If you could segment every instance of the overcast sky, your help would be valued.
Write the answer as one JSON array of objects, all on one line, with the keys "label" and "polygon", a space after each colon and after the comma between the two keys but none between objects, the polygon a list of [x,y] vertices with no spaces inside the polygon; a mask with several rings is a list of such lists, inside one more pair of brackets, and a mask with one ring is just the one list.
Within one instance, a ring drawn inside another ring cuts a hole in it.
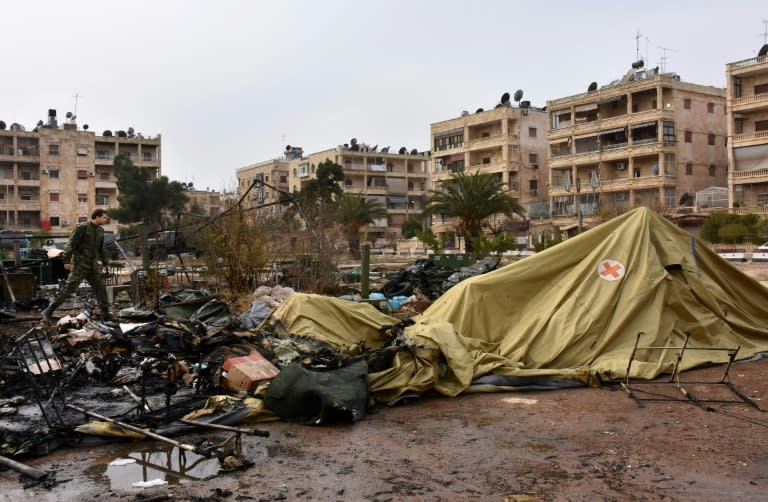
[{"label": "overcast sky", "polygon": [[174,181],[193,182],[198,189],[234,189],[236,168],[281,156],[287,143],[310,153],[348,143],[351,137],[372,145],[429,149],[429,124],[459,116],[462,110],[491,109],[504,93],[522,89],[533,106],[545,106],[547,101],[584,92],[592,80],[602,86],[624,75],[639,52],[650,67],[660,65],[689,82],[725,87],[725,64],[755,56],[765,40],[768,1],[718,1],[704,0],[627,2],[602,0],[495,1],[413,0],[362,1],[330,0],[218,1],[178,0],[35,0],[3,2],[0,11],[0,35],[4,41],[0,85],[0,120],[32,128],[54,108],[61,122],[67,112],[76,112],[78,124],[98,133],[131,128],[146,135],[162,134],[162,172]]}]

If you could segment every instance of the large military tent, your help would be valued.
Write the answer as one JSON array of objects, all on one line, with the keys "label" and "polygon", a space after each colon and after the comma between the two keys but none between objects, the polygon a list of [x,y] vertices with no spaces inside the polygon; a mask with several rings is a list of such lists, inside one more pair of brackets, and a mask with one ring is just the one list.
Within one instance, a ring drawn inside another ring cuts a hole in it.
[{"label": "large military tent", "polygon": [[[450,396],[469,390],[494,390],[541,385],[562,386],[571,383],[596,383],[601,379],[623,378],[637,341],[639,345],[671,348],[637,351],[630,378],[647,379],[672,372],[686,335],[690,349],[680,362],[680,371],[705,364],[727,362],[728,352],[715,349],[738,349],[739,360],[768,350],[768,290],[721,258],[700,241],[647,208],[638,208],[547,250],[484,275],[465,280],[448,291],[405,330],[410,348],[397,354],[389,368],[369,375],[372,392],[380,399],[390,399],[410,390],[418,392],[433,389]],[[360,313],[367,306],[346,307],[338,300],[309,295],[295,295],[273,312],[273,320],[279,320],[290,332],[317,335],[341,347],[357,339],[372,348],[384,342],[377,325],[398,322],[394,318]]]}]

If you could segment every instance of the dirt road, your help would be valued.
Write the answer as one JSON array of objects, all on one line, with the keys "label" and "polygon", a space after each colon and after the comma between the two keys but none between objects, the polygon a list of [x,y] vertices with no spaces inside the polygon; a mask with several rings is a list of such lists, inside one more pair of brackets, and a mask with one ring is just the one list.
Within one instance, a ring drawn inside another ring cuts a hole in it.
[{"label": "dirt road", "polygon": [[[709,412],[688,401],[647,401],[642,408],[622,390],[606,388],[582,388],[556,391],[467,395],[455,398],[435,397],[394,408],[384,408],[356,423],[312,427],[279,422],[256,426],[271,433],[269,438],[244,438],[245,456],[255,464],[246,470],[227,473],[204,481],[192,479],[213,474],[215,468],[188,469],[181,476],[176,456],[152,441],[61,451],[26,462],[39,469],[55,471],[57,484],[49,490],[38,486],[25,488],[15,471],[0,472],[0,500],[16,502],[23,499],[67,501],[102,500],[326,500],[330,501],[469,500],[497,501],[512,500],[637,500],[768,500],[768,456],[766,442],[768,416],[747,404],[713,403]],[[758,361],[734,365],[729,372],[735,387],[759,404],[768,403],[768,361]],[[735,399],[722,385],[698,383],[682,385],[701,399]],[[723,374],[722,366],[684,373],[685,381],[717,382]],[[107,464],[119,458],[134,457],[150,459],[154,451],[154,460],[130,471]],[[159,478],[168,480],[170,484],[149,488],[132,488],[132,482]],[[685,397],[669,384],[652,389],[677,399]],[[187,436],[184,441],[194,443],[199,436]],[[210,439],[225,439],[216,433]]]}]

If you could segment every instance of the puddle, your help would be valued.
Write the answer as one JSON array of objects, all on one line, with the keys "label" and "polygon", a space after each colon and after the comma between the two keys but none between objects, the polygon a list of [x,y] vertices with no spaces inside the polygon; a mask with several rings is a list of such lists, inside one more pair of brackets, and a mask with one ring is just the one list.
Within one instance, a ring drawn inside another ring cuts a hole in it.
[{"label": "puddle", "polygon": [[102,482],[107,479],[111,489],[134,489],[133,483],[153,481],[159,479],[173,485],[210,478],[218,474],[219,462],[216,457],[203,457],[192,452],[182,451],[171,445],[166,445],[140,451],[134,451],[116,456],[102,456],[97,459],[99,463],[86,469],[85,474],[95,481]]}]

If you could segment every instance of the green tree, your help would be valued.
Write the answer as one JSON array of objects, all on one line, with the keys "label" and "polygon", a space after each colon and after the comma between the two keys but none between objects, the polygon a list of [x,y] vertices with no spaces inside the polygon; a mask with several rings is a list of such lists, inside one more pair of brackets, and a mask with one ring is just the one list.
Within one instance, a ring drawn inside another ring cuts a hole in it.
[{"label": "green tree", "polygon": [[304,223],[304,231],[307,237],[302,243],[296,243],[309,251],[310,255],[305,257],[304,261],[309,264],[305,280],[309,283],[309,288],[319,292],[331,292],[336,285],[334,260],[339,256],[336,247],[339,227],[336,220],[338,202],[341,198],[343,191],[339,184],[344,178],[343,167],[327,159],[323,162],[319,163],[315,172],[315,178],[309,180],[303,184],[301,190],[281,194],[280,203],[286,207],[284,215],[286,224],[291,225],[298,219]]},{"label": "green tree", "polygon": [[118,154],[114,160],[113,165],[119,193],[117,197],[119,207],[108,210],[109,216],[123,223],[142,223],[142,242],[144,262],[144,268],[148,269],[149,264],[146,249],[146,232],[161,230],[164,217],[169,213],[176,215],[182,211],[188,199],[184,192],[184,185],[178,182],[169,180],[166,176],[154,177],[153,171],[145,167],[135,167],[129,156],[125,154]]},{"label": "green tree", "polygon": [[364,226],[372,223],[378,219],[386,218],[388,213],[386,207],[377,200],[367,200],[364,196],[350,193],[343,193],[337,202],[336,211],[337,220],[342,226],[344,230],[344,234],[347,240],[351,256],[356,259],[360,259],[360,229]]},{"label": "green tree", "polygon": [[441,253],[443,250],[443,244],[438,238],[431,228],[428,228],[424,230],[415,230],[414,232],[417,239],[423,243],[435,253]]},{"label": "green tree", "polygon": [[413,217],[409,217],[401,226],[401,233],[404,238],[409,239],[416,236],[416,231],[420,231],[423,229],[423,225],[420,219]]},{"label": "green tree", "polygon": [[732,214],[725,212],[717,212],[710,215],[702,226],[700,234],[702,238],[711,243],[718,243],[723,242],[733,244],[739,244],[748,241],[756,242],[761,240],[764,234],[765,227],[765,223],[760,216],[752,213],[744,215]]},{"label": "green tree", "polygon": [[465,238],[467,252],[473,252],[473,239],[481,235],[484,220],[492,215],[501,214],[511,217],[516,214],[523,216],[524,210],[517,200],[506,192],[504,185],[495,174],[479,172],[472,174],[459,172],[454,174],[453,179],[444,184],[441,191],[431,190],[427,200],[425,214],[458,218],[457,234]]}]

